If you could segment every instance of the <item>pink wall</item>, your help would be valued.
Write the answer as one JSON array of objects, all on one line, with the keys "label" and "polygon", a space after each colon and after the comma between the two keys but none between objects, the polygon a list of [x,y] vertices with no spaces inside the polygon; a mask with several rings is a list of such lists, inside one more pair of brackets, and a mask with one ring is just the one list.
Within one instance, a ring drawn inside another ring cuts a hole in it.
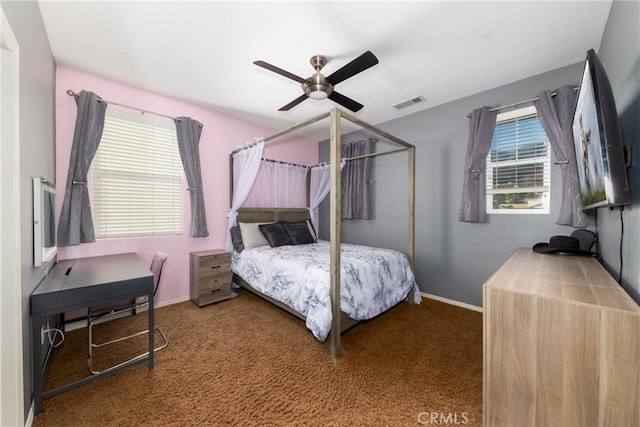
[{"label": "pink wall", "polygon": [[[237,147],[252,141],[256,137],[267,136],[279,130],[265,127],[185,102],[159,95],[58,65],[56,80],[56,181],[58,190],[57,217],[59,216],[64,195],[69,156],[76,116],[76,106],[73,98],[65,93],[70,89],[77,93],[83,90],[92,91],[107,100],[171,116],[188,116],[204,124],[200,142],[200,154],[209,236],[205,238],[190,238],[189,233],[190,206],[186,190],[183,235],[177,236],[111,239],[98,240],[94,243],[58,248],[58,259],[66,259],[129,252],[135,252],[143,259],[150,262],[152,255],[159,250],[169,255],[163,271],[163,277],[156,302],[169,301],[189,296],[189,252],[224,247],[229,206],[229,153]],[[264,157],[311,165],[318,162],[318,143],[299,138],[290,138],[285,141],[267,144]]]}]

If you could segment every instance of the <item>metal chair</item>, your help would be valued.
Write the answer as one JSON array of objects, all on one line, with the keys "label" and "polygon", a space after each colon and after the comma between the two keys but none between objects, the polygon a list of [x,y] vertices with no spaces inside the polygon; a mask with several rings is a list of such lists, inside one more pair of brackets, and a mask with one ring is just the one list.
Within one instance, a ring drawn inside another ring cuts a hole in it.
[{"label": "metal chair", "polygon": [[[93,349],[105,346],[149,333],[148,329],[143,330],[133,334],[100,343],[93,343],[93,328],[96,323],[101,323],[110,320],[111,317],[119,318],[124,313],[131,312],[134,316],[140,309],[148,307],[149,301],[147,296],[137,298],[132,301],[128,301],[96,307],[90,307],[88,311],[88,349],[87,362],[89,371],[93,374],[96,374],[117,368],[129,362],[144,358],[148,355],[148,351],[105,369],[101,371],[97,371],[93,369]],[[159,252],[153,256],[150,269],[154,277],[154,298],[158,290],[163,266],[167,258],[166,254]],[[163,344],[153,350],[158,351],[165,348],[169,342],[163,331],[159,328],[155,328],[163,340]]]}]

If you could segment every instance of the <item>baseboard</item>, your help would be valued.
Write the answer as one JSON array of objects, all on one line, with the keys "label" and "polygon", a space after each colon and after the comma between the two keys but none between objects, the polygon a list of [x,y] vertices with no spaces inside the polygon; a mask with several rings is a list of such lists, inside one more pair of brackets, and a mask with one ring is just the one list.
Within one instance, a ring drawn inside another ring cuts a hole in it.
[{"label": "baseboard", "polygon": [[184,302],[190,300],[190,296],[185,296],[179,298],[167,301],[162,302],[155,305],[155,308],[160,308],[162,307],[171,305]]},{"label": "baseboard", "polygon": [[[87,327],[87,320],[79,320],[77,321],[71,322],[65,325],[65,331],[70,331]],[[175,299],[155,304],[156,309],[162,307],[184,302],[190,300],[190,296],[186,296]],[[131,315],[126,312],[112,317],[111,320],[116,319],[121,317],[125,317]],[[139,310],[139,312],[143,312],[147,310],[144,308]]]},{"label": "baseboard", "polygon": [[442,297],[421,292],[421,295],[426,298],[439,301],[452,305],[479,312],[483,312],[483,308],[473,305],[449,299]]}]

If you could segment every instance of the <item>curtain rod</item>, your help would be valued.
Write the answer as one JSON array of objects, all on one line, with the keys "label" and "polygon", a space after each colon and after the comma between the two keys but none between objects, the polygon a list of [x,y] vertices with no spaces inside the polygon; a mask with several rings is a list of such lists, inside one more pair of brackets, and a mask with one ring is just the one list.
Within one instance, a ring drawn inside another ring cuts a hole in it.
[{"label": "curtain rod", "polygon": [[410,148],[406,147],[402,147],[397,149],[387,151],[377,152],[366,154],[356,156],[348,158],[343,158],[340,160],[349,161],[361,159],[383,155],[395,153],[408,150]]},{"label": "curtain rod", "polygon": [[[106,100],[99,98],[99,101],[109,104],[118,106],[134,110],[139,111],[143,114],[150,114],[181,122],[182,120],[178,118],[150,111],[127,105]],[[67,95],[76,97],[80,95],[70,90],[66,90]],[[198,127],[204,127],[201,122]]]},{"label": "curtain rod", "polygon": [[[521,105],[532,103],[535,101],[539,100],[539,97],[535,97],[530,99],[514,103],[496,107],[490,109],[489,111],[491,112],[509,108],[516,108]],[[579,86],[573,87],[573,91],[577,91],[579,88]],[[557,94],[557,92],[553,92],[550,96],[555,97]],[[471,113],[467,113],[467,118],[471,118]]]},{"label": "curtain rod", "polygon": [[302,168],[309,169],[309,166],[305,165],[299,164],[283,161],[271,159],[263,158],[261,158],[261,161],[271,162],[273,163],[291,166]]},{"label": "curtain rod", "polygon": [[[350,161],[389,154],[395,153],[408,150],[408,147],[402,147],[397,149],[379,152],[375,152],[346,158],[341,158],[341,161]],[[304,168],[310,169],[321,166],[329,165],[329,162],[323,162],[316,165],[309,166],[288,162],[276,160],[271,159],[261,158],[261,161],[265,161],[270,162],[287,165]]]},{"label": "curtain rod", "polygon": [[322,162],[315,165],[309,166],[309,169],[311,169],[325,166],[329,166],[330,164],[331,163],[324,161],[326,162]]}]

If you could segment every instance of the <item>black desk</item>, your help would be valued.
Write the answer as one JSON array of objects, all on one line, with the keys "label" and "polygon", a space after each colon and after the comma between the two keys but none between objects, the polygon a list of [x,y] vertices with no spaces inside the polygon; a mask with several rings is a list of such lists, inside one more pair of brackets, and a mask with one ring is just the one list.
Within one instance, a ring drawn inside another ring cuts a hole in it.
[{"label": "black desk", "polygon": [[134,365],[148,361],[149,370],[154,368],[154,334],[149,332],[148,356],[102,372],[45,392],[43,392],[44,379],[41,367],[42,361],[41,326],[43,317],[106,303],[132,299],[139,296],[149,296],[148,326],[150,331],[154,331],[153,276],[146,264],[134,253],[122,254],[59,261],[51,271],[33,292],[30,299],[31,308],[35,415],[41,412],[43,399],[84,384],[104,376],[113,374]]}]

